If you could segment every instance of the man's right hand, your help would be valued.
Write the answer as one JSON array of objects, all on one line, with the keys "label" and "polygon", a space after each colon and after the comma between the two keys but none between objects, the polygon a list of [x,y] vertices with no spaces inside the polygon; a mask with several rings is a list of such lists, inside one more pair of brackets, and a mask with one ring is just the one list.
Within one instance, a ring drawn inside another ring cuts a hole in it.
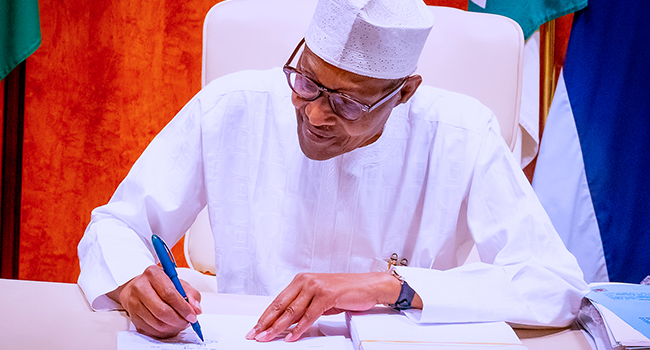
[{"label": "man's right hand", "polygon": [[175,336],[187,327],[189,323],[197,322],[197,315],[201,313],[200,301],[201,297],[200,293],[186,282],[180,280],[188,298],[189,303],[182,297],[162,268],[156,265],[151,265],[143,273],[111,292],[107,293],[110,298],[121,304],[128,314],[139,332],[151,336],[159,338],[166,338]]}]

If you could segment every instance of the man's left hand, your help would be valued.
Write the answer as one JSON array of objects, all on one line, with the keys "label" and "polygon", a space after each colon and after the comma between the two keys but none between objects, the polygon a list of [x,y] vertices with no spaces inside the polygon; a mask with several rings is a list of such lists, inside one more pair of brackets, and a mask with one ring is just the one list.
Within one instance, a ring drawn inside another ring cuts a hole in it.
[{"label": "man's left hand", "polygon": [[346,310],[355,311],[367,310],[378,304],[385,304],[394,303],[400,294],[401,284],[397,279],[385,272],[355,274],[349,273],[336,274],[324,273],[302,273],[297,275],[288,287],[284,289],[266,309],[253,329],[246,336],[247,340],[253,339],[263,342],[273,340],[295,323],[295,326],[285,338],[285,341],[296,341],[322,314],[335,314]]}]

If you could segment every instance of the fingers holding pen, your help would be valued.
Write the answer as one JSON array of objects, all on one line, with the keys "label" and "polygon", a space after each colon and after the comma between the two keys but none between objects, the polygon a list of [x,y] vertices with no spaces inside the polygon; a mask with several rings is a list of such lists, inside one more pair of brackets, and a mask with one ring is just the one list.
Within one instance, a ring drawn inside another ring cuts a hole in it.
[{"label": "fingers holding pen", "polygon": [[[129,314],[133,323],[141,333],[161,338],[174,336],[187,327],[188,322],[196,322],[197,311],[185,301],[174,287],[170,280],[158,266],[149,266],[143,274],[136,277],[123,286],[119,294],[119,301]],[[200,294],[192,292],[191,300],[196,301],[200,300]]]},{"label": "fingers holding pen", "polygon": [[187,295],[189,304],[193,309],[196,315],[202,314],[202,309],[200,304],[201,300],[201,296],[200,292],[191,286],[190,284],[183,280],[180,281]]},{"label": "fingers holding pen", "polygon": [[165,322],[153,314],[142,304],[137,312],[130,312],[130,316],[131,320],[136,327],[138,332],[158,338],[167,338],[175,336],[183,329],[187,326],[187,322],[181,322],[177,324],[170,324]]},{"label": "fingers holding pen", "polygon": [[[197,314],[193,306],[182,297],[171,281],[159,266],[151,266],[145,270],[144,275],[151,276],[150,281],[152,286],[159,298],[164,303],[151,303],[151,313],[163,320],[171,320],[180,317],[187,322],[192,323],[197,322]],[[189,301],[188,289],[196,291],[186,283],[182,287],[190,287],[185,291]],[[196,302],[196,295],[192,292],[192,299]],[[200,299],[200,293],[198,298]]]}]

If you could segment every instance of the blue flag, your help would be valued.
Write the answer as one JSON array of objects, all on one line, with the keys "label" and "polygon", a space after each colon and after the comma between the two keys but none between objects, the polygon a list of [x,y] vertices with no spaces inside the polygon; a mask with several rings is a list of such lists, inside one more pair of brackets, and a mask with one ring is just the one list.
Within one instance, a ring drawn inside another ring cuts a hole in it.
[{"label": "blue flag", "polygon": [[584,272],[586,282],[609,281],[638,283],[650,274],[650,137],[650,20],[650,9],[645,1],[589,0],[589,5],[575,16],[563,69],[542,139],[533,185],[556,228],[569,250],[573,252]]}]

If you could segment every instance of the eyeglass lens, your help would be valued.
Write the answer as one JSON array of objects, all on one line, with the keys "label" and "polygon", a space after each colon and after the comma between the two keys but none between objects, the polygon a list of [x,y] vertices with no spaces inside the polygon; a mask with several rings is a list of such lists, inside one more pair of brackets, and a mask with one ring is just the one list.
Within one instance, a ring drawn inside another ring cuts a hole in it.
[{"label": "eyeglass lens", "polygon": [[[354,101],[336,92],[328,93],[330,106],[336,114],[344,118],[352,121],[360,118],[363,112],[360,106]],[[316,84],[316,83],[304,76],[295,72],[287,72],[289,83],[292,90],[302,98],[309,101],[312,101],[319,97],[321,93],[321,89]]]}]

